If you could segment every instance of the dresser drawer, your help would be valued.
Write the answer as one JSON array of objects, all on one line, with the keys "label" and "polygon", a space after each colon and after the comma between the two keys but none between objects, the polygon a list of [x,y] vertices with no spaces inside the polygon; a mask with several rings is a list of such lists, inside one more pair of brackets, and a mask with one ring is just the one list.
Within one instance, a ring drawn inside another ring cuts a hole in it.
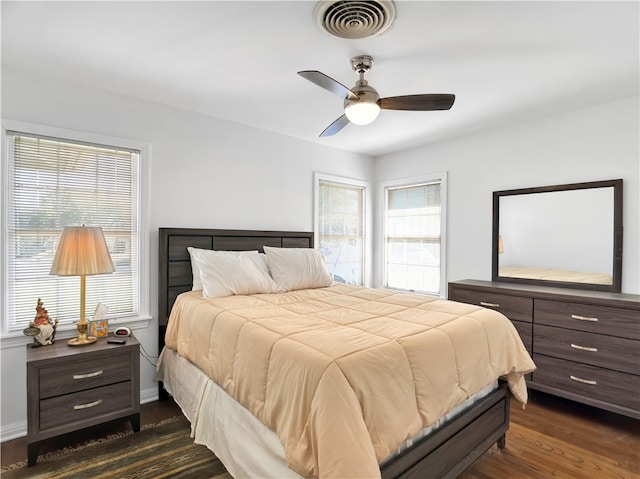
[{"label": "dresser drawer", "polygon": [[537,381],[549,387],[561,390],[567,393],[585,398],[585,402],[600,401],[621,406],[636,411],[640,411],[640,376],[605,369],[556,358],[535,354],[534,359],[537,369],[533,374],[533,389]]},{"label": "dresser drawer", "polygon": [[47,367],[39,367],[40,398],[46,398],[120,382],[131,380],[131,353],[109,355],[108,357],[99,357],[88,359],[84,361],[74,361]]},{"label": "dresser drawer", "polygon": [[560,358],[633,374],[640,375],[640,346],[638,342],[633,340],[547,326],[534,323],[534,332],[535,352],[541,354]]},{"label": "dresser drawer", "polygon": [[131,381],[111,385],[42,400],[40,402],[40,429],[44,430],[71,424],[76,428],[82,427],[82,422],[88,421],[93,422],[101,416],[135,409]]},{"label": "dresser drawer", "polygon": [[640,340],[640,316],[637,310],[619,308],[604,306],[596,306],[587,304],[547,300],[536,300],[535,305],[534,319],[536,323],[591,332],[598,334],[623,337],[633,339]]},{"label": "dresser drawer", "polygon": [[512,321],[538,368],[530,375],[529,388],[567,398],[640,420],[640,295],[614,293],[567,288],[519,284],[495,281],[464,280],[448,283],[449,299],[478,305],[482,302],[497,304],[493,308],[503,313]]},{"label": "dresser drawer", "polygon": [[531,356],[533,352],[533,327],[532,323],[528,322],[516,321],[512,321],[512,323],[515,327],[525,347]]},{"label": "dresser drawer", "polygon": [[450,300],[483,306],[500,312],[513,321],[524,321],[531,322],[533,317],[533,299],[529,298],[506,295],[498,293],[478,291],[458,287],[452,285],[450,292]]}]

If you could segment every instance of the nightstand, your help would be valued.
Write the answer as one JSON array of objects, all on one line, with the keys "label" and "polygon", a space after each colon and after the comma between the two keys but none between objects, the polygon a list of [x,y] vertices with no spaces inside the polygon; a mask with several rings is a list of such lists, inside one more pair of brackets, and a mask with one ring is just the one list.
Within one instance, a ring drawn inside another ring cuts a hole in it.
[{"label": "nightstand", "polygon": [[34,347],[27,345],[27,360],[28,466],[36,464],[39,444],[50,438],[114,420],[129,420],[135,432],[140,431],[140,407],[139,342],[132,336],[126,338],[126,345],[107,344],[107,338],[100,338],[96,343],[85,346],[70,346],[65,338],[50,346]]}]

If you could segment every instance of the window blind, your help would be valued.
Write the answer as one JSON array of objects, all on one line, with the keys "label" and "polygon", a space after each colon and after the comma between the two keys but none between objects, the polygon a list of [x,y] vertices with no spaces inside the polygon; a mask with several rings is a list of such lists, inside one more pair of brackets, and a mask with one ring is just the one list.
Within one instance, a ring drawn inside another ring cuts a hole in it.
[{"label": "window blind", "polygon": [[41,298],[52,319],[58,319],[61,325],[79,320],[80,277],[59,277],[48,274],[64,226],[101,226],[115,266],[114,274],[90,276],[86,277],[86,315],[89,320],[99,302],[109,307],[109,318],[139,314],[139,245],[138,235],[139,213],[139,170],[140,152],[123,148],[90,144],[11,131],[7,133],[8,183],[7,224],[7,323],[4,327],[11,331],[21,330],[34,318],[37,299]]},{"label": "window blind", "polygon": [[323,180],[319,180],[319,194],[318,235],[319,249],[323,254],[329,271],[335,281],[351,284],[362,285],[364,276],[364,187]]},{"label": "window blind", "polygon": [[441,248],[441,213],[442,209],[441,192],[441,182],[432,182],[424,184],[387,188],[386,219],[386,244],[385,287],[436,294],[440,294]]}]

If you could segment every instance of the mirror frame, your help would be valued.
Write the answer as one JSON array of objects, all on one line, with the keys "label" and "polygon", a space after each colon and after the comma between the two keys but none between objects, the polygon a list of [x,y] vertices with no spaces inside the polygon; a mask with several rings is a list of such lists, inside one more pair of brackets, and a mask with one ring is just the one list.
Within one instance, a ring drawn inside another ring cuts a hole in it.
[{"label": "mirror frame", "polygon": [[[492,281],[519,283],[577,289],[585,289],[597,291],[621,292],[623,227],[622,220],[623,198],[622,179],[578,183],[498,191],[493,191],[493,221],[492,244]],[[613,217],[614,223],[613,234],[614,232],[612,256],[612,284],[608,285],[588,283],[578,283],[500,276],[498,272],[499,258],[500,198],[507,196],[562,191],[598,188],[613,187],[614,191]]]}]

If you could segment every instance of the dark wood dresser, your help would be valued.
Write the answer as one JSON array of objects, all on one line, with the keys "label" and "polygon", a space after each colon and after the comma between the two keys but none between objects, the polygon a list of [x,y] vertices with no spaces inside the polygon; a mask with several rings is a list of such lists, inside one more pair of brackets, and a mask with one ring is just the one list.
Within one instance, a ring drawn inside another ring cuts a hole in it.
[{"label": "dark wood dresser", "polygon": [[500,311],[512,321],[537,366],[528,381],[529,388],[546,392],[627,416],[640,419],[640,295],[611,293],[475,280],[449,282],[448,299],[478,305]]},{"label": "dark wood dresser", "polygon": [[133,336],[126,338],[126,345],[107,344],[107,338],[99,338],[96,343],[84,346],[69,346],[66,340],[59,340],[53,345],[34,348],[27,346],[28,465],[36,464],[39,443],[57,436],[117,419],[130,420],[134,431],[140,431],[140,398],[139,343]]}]

